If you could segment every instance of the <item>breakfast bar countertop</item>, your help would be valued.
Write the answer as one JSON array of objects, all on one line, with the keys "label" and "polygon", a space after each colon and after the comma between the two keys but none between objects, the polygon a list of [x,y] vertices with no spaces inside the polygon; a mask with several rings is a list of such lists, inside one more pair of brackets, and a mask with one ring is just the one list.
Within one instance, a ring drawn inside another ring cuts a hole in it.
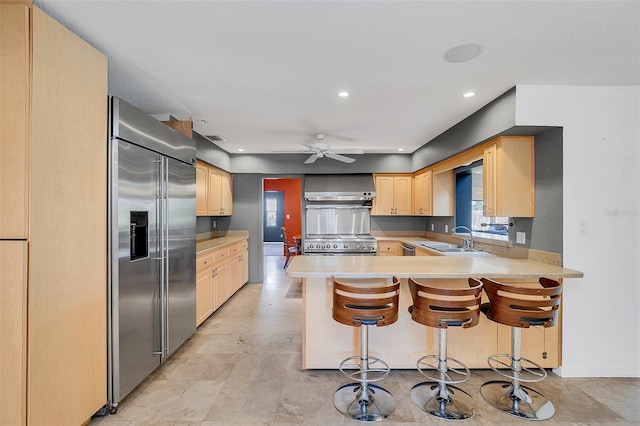
[{"label": "breakfast bar countertop", "polygon": [[321,256],[296,256],[287,268],[287,276],[303,278],[337,276],[359,278],[386,276],[396,276],[400,278],[484,278],[498,279],[503,278],[537,278],[541,277],[554,278],[583,278],[582,272],[529,259],[516,259],[487,254],[482,252],[461,256]]}]

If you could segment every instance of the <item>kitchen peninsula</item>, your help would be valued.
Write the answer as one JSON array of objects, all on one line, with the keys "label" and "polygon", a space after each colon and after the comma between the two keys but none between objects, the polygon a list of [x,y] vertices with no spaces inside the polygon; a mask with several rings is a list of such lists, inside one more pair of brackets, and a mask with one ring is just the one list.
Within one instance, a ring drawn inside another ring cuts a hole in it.
[{"label": "kitchen peninsula", "polygon": [[[413,322],[407,310],[411,303],[411,297],[407,285],[407,277],[423,279],[433,286],[465,286],[468,278],[490,278],[516,285],[525,285],[536,283],[539,277],[558,279],[583,277],[581,272],[528,259],[513,259],[482,252],[448,256],[295,256],[287,270],[287,276],[302,278],[303,309],[302,318],[302,365],[304,369],[336,369],[341,360],[358,352],[358,328],[346,327],[332,319],[332,275],[348,278],[388,277],[395,276],[401,278],[399,317],[395,324],[373,330],[370,336],[370,355],[384,359],[392,368],[413,369],[418,358],[424,354],[437,352],[437,331]],[[488,355],[498,352],[510,352],[510,329],[488,320],[483,316],[478,327],[449,330],[449,355],[474,368],[487,368],[486,359]],[[558,367],[561,363],[561,319],[557,326],[545,329],[537,327],[523,330],[523,355],[548,368]]]}]

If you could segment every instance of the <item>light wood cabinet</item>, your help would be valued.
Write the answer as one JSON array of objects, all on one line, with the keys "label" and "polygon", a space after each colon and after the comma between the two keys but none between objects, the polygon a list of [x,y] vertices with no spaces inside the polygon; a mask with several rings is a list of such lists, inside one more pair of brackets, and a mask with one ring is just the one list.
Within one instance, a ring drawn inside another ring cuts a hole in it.
[{"label": "light wood cabinet", "polygon": [[375,178],[376,196],[373,202],[372,215],[411,215],[412,209],[412,174],[407,174],[397,175],[375,174]]},{"label": "light wood cabinet", "polygon": [[202,323],[248,281],[248,240],[245,239],[237,243],[198,254],[196,258],[196,327]]},{"label": "light wood cabinet", "polygon": [[427,170],[415,175],[413,179],[413,215],[424,216],[431,216],[433,211],[432,206],[432,170]]},{"label": "light wood cabinet", "polygon": [[[107,402],[107,323],[107,249],[106,231],[107,225],[107,58],[26,0],[20,4],[0,2],[2,73],[0,168],[0,227],[3,239],[12,238],[22,248],[6,249],[8,241],[1,241],[1,270],[3,293],[0,302],[2,321],[0,368],[0,423],[40,425],[55,422],[59,424],[83,424]],[[7,273],[11,276],[11,294],[4,293]],[[11,264],[6,263],[7,250],[13,251]],[[13,315],[13,322],[5,321],[5,315]],[[10,348],[11,358],[6,357],[6,348]],[[7,335],[5,327],[11,327],[13,331]],[[26,271],[21,276],[16,268]],[[16,369],[8,375],[7,368]]]},{"label": "light wood cabinet", "polygon": [[208,178],[208,168],[201,163],[197,162],[196,165],[196,216],[206,216],[208,213],[208,200],[207,196]]},{"label": "light wood cabinet", "polygon": [[433,250],[425,249],[427,248],[416,247],[415,254],[417,256],[440,256],[445,255],[442,253],[438,253]]},{"label": "light wood cabinet", "polygon": [[229,216],[233,214],[232,175],[224,171],[211,166],[201,161],[196,161],[196,216]]},{"label": "light wood cabinet", "polygon": [[422,216],[453,216],[454,212],[455,191],[454,182],[453,170],[449,170],[436,173],[431,169],[421,171],[414,175],[413,182],[413,215]]},{"label": "light wood cabinet", "polygon": [[29,118],[31,81],[30,76],[30,54],[29,7],[19,4],[2,4],[0,16],[0,38],[2,57],[0,64],[0,116],[2,120],[0,130],[0,239],[26,239],[28,235],[28,160],[29,146],[28,135],[30,123]]},{"label": "light wood cabinet", "polygon": [[401,256],[402,254],[401,243],[397,241],[378,241],[377,256]]},{"label": "light wood cabinet", "polygon": [[0,425],[20,425],[26,423],[26,411],[27,343],[26,339],[27,329],[27,241],[0,241],[0,300],[2,304],[0,311],[0,369]]},{"label": "light wood cabinet", "polygon": [[535,188],[534,165],[534,138],[527,136],[506,136],[497,138],[489,142],[484,146],[483,157],[483,183],[484,215],[489,217],[494,216],[534,217]]}]

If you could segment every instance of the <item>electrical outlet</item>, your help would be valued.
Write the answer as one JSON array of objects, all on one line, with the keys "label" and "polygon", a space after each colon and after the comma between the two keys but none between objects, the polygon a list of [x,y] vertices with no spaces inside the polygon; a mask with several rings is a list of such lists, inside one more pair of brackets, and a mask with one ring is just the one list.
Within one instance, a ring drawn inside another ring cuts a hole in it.
[{"label": "electrical outlet", "polygon": [[435,226],[432,222],[431,227],[431,231],[434,231],[435,227]]},{"label": "electrical outlet", "polygon": [[588,222],[584,221],[580,221],[578,224],[578,235],[581,236],[588,236],[589,230]]},{"label": "electrical outlet", "polygon": [[217,226],[216,220],[214,220],[213,223],[213,228],[216,228]]},{"label": "electrical outlet", "polygon": [[449,232],[449,227],[446,223],[444,227],[444,232],[447,233]]},{"label": "electrical outlet", "polygon": [[517,232],[516,235],[516,242],[519,244],[525,244],[526,242],[526,233],[524,232]]}]

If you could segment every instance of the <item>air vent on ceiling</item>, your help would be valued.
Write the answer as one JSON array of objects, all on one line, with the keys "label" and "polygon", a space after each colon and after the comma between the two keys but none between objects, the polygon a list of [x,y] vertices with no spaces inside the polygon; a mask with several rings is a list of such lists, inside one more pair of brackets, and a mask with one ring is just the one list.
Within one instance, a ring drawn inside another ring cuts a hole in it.
[{"label": "air vent on ceiling", "polygon": [[214,142],[223,142],[226,140],[220,136],[216,135],[206,135],[205,137],[211,141]]}]

